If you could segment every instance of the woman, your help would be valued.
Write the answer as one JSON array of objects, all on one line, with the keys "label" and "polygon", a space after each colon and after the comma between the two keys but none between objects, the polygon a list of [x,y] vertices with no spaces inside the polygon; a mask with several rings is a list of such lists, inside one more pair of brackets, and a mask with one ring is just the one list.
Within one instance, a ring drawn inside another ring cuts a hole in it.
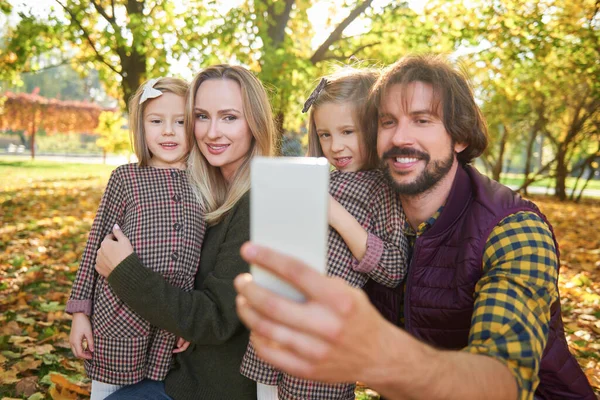
[{"label": "woman", "polygon": [[[203,245],[200,264],[193,292],[186,292],[170,285],[159,275],[154,273],[143,266],[125,236],[118,230],[104,240],[99,251],[96,269],[108,282],[119,298],[151,323],[191,342],[190,349],[176,356],[176,362],[163,383],[146,380],[116,392],[108,399],[131,398],[158,399],[256,399],[255,383],[239,374],[240,363],[248,342],[248,332],[236,316],[233,277],[248,270],[248,264],[241,259],[239,250],[242,244],[249,239],[249,199],[250,179],[249,170],[252,157],[272,155],[274,128],[272,114],[266,93],[260,82],[245,68],[234,66],[220,65],[207,68],[198,74],[191,84],[186,107],[185,126],[189,144],[192,149],[188,162],[189,175],[198,199],[206,210],[207,229]],[[180,224],[174,224],[173,229],[181,231],[187,228]],[[177,261],[178,257],[175,251],[172,260]]]}]

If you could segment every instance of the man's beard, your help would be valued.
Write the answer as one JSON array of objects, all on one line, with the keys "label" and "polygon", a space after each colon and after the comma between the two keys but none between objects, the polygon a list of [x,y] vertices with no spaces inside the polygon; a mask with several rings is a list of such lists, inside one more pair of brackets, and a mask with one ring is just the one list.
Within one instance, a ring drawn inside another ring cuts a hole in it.
[{"label": "man's beard", "polygon": [[[382,165],[384,172],[389,184],[398,194],[408,196],[413,196],[422,194],[434,188],[449,172],[454,162],[454,146],[451,146],[449,155],[444,159],[431,162],[429,154],[410,148],[402,148],[394,147],[383,154],[382,159]],[[425,161],[425,167],[421,174],[412,182],[406,183],[399,183],[395,181],[392,175],[391,169],[387,160],[395,157],[407,157],[416,158]]]}]

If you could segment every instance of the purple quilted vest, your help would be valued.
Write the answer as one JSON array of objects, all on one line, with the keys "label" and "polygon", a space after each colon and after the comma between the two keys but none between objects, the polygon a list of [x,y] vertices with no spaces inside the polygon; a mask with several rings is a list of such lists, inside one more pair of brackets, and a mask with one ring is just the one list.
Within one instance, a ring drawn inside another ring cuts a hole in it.
[{"label": "purple quilted vest", "polygon": [[[365,288],[374,305],[391,321],[398,324],[398,312],[403,299],[404,307],[405,329],[417,338],[436,347],[447,349],[460,349],[467,346],[474,303],[473,295],[475,286],[482,274],[482,257],[487,238],[495,226],[508,215],[521,211],[531,211],[537,214],[552,228],[544,216],[534,204],[524,199],[506,187],[478,173],[473,167],[459,168],[446,204],[443,211],[432,227],[416,240],[406,283],[393,290],[369,281]],[[596,399],[586,377],[569,351],[564,334],[560,310],[560,301],[558,300],[551,306],[551,319],[547,345],[544,351],[539,374],[541,382],[536,392],[536,399]]]}]

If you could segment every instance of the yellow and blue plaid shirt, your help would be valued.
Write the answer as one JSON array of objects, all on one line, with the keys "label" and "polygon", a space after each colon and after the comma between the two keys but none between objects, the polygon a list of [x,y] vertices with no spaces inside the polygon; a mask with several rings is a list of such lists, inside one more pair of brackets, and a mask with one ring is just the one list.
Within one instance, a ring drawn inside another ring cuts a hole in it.
[{"label": "yellow and blue plaid shirt", "polygon": [[[507,366],[516,378],[519,389],[519,399],[524,400],[531,400],[539,383],[538,375],[542,354],[547,341],[550,319],[550,306],[558,299],[557,282],[558,260],[552,234],[549,228],[539,216],[532,212],[519,212],[508,216],[495,226],[487,241],[482,262],[483,274],[475,288],[474,299],[474,307],[468,345],[464,350],[470,353],[486,355],[493,357]],[[416,231],[406,223],[405,233],[412,248],[417,238],[425,233],[435,222],[443,210],[443,205],[432,217],[420,224]]]}]

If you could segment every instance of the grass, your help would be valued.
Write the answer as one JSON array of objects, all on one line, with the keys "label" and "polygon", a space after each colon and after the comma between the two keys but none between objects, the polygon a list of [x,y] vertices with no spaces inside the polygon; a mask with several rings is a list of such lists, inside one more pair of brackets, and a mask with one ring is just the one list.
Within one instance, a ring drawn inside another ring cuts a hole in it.
[{"label": "grass", "polygon": [[[505,185],[514,186],[520,187],[524,181],[524,174],[503,174],[500,182]],[[554,187],[556,181],[552,178],[544,178],[531,184],[530,187],[544,187],[542,188],[550,187]],[[593,190],[600,190],[600,180],[596,180],[592,179],[589,183],[586,189]],[[572,189],[576,181],[576,177],[567,177],[566,182],[567,189]],[[585,182],[583,178],[579,181],[577,190],[579,191]]]},{"label": "grass", "polygon": [[98,178],[107,180],[109,173],[117,167],[112,165],[94,164],[65,163],[53,161],[42,161],[36,160],[32,161],[28,158],[12,157],[0,157],[0,176],[4,177],[0,182],[0,190],[11,190],[9,188],[24,185],[16,183],[25,181],[29,183],[51,181],[55,182],[60,181],[72,181],[94,179]]}]

